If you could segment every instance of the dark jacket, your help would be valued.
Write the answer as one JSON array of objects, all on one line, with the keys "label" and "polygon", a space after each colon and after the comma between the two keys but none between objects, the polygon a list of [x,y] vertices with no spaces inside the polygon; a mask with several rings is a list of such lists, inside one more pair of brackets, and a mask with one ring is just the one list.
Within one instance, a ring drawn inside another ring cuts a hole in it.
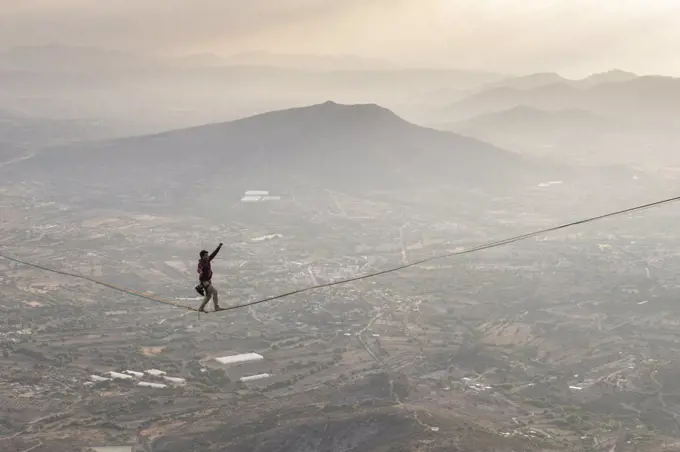
[{"label": "dark jacket", "polygon": [[199,273],[199,280],[202,282],[207,281],[211,281],[213,273],[211,269],[211,262],[219,252],[223,244],[220,244],[210,255],[198,260],[197,272]]}]

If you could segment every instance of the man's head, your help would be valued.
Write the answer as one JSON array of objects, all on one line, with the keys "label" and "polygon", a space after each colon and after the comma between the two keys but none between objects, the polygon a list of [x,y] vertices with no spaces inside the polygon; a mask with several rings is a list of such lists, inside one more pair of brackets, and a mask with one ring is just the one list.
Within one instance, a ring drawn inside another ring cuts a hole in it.
[{"label": "man's head", "polygon": [[201,252],[200,250],[199,256],[202,260],[203,259],[209,254],[208,251],[204,250],[202,250]]}]

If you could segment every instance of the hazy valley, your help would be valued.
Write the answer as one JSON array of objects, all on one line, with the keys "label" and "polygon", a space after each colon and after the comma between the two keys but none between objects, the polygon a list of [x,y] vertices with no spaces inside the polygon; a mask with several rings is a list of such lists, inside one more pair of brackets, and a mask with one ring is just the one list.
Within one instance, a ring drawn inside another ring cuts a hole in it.
[{"label": "hazy valley", "polygon": [[[222,307],[243,303],[309,286],[363,275],[563,223],[677,195],[676,126],[680,118],[679,79],[611,71],[576,80],[549,73],[514,76],[481,71],[411,68],[377,59],[249,53],[227,58],[205,55],[182,58],[152,58],[130,53],[58,46],[16,49],[0,54],[0,253],[63,271],[72,272],[197,308],[196,265],[199,250],[225,245],[213,264]],[[672,205],[580,226],[508,245],[230,311],[202,315],[0,258],[0,361],[0,450],[23,452],[94,450],[149,452],[219,451],[274,452],[547,451],[651,452],[680,450],[677,315],[677,213]],[[253,360],[229,364],[216,358],[250,353]]]}]

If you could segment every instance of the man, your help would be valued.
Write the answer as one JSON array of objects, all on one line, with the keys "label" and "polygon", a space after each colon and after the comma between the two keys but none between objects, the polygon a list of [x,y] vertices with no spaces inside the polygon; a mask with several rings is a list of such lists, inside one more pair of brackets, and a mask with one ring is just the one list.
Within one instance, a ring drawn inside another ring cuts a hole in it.
[{"label": "man", "polygon": [[223,310],[219,306],[217,289],[212,285],[211,281],[212,277],[211,262],[218,253],[223,245],[221,242],[216,249],[209,255],[207,250],[202,250],[199,255],[199,259],[197,269],[199,276],[200,285],[204,288],[205,292],[204,299],[199,309],[199,312],[206,312],[205,307],[212,296],[215,311]]}]

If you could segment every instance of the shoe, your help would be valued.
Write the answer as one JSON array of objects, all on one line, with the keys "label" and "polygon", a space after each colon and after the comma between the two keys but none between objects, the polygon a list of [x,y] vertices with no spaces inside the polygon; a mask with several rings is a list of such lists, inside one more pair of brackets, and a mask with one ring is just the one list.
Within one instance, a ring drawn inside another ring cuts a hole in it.
[{"label": "shoe", "polygon": [[224,308],[222,308],[218,306],[218,307],[215,308],[215,312],[224,310]]},{"label": "shoe", "polygon": [[200,308],[199,307],[198,312],[207,313],[208,313],[204,308]]}]

